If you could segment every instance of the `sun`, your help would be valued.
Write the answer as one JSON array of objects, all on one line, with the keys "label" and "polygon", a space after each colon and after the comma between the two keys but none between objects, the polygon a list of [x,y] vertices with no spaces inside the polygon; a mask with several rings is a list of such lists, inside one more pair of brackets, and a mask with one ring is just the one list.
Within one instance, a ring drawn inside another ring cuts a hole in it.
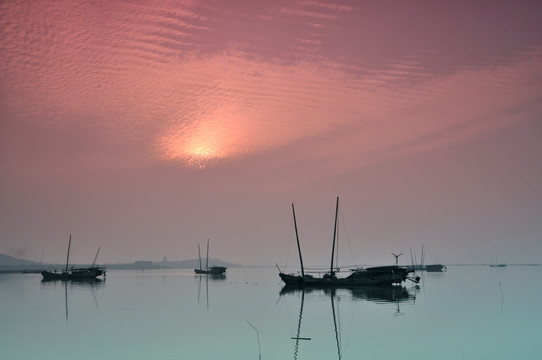
[{"label": "sun", "polygon": [[189,166],[201,169],[225,160],[240,156],[246,148],[247,130],[246,122],[235,105],[227,104],[218,108],[207,111],[195,120],[187,121],[181,117],[165,131],[160,141],[160,148],[161,156],[168,160],[180,161]]},{"label": "sun", "polygon": [[229,157],[226,139],[215,132],[201,132],[185,136],[181,136],[175,133],[161,137],[159,146],[161,155],[164,159],[169,160],[180,161],[188,166],[200,169],[204,169],[212,163]]}]

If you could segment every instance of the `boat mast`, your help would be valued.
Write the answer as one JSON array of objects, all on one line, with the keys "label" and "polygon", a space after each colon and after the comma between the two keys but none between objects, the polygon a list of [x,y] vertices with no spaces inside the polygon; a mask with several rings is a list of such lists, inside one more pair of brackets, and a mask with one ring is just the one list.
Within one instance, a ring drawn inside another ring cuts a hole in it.
[{"label": "boat mast", "polygon": [[206,269],[208,269],[208,261],[209,255],[208,257],[209,251],[209,240],[208,238],[207,246],[207,250],[206,265]]},{"label": "boat mast", "polygon": [[295,212],[294,205],[292,202],[292,207],[294,223],[296,235],[297,244],[300,262],[302,276],[304,277],[304,267],[302,257],[299,240],[298,231],[297,226]]},{"label": "boat mast", "polygon": [[200,250],[200,246],[198,242],[198,247],[199,263],[199,268],[201,271],[202,267],[201,256]]},{"label": "boat mast", "polygon": [[98,255],[100,251],[100,248],[102,247],[99,247],[96,255],[93,262],[91,267],[93,268],[96,262]]},{"label": "boat mast", "polygon": [[339,197],[337,197],[336,206],[335,222],[334,224],[333,243],[331,256],[331,260],[330,273],[333,273],[333,266],[334,254],[336,238],[337,230],[337,223],[338,213],[339,201]]},{"label": "boat mast", "polygon": [[66,273],[68,270],[69,258],[71,242],[71,235],[70,233],[69,242],[67,255],[67,259],[65,271]]}]

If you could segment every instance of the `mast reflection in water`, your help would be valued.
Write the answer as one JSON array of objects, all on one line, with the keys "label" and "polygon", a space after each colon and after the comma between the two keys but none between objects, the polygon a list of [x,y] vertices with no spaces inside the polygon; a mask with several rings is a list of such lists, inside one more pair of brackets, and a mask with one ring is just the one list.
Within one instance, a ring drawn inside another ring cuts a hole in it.
[{"label": "mast reflection in water", "polygon": [[96,289],[104,286],[106,281],[98,278],[90,278],[88,279],[73,279],[70,281],[54,279],[42,279],[41,282],[42,287],[50,287],[48,288],[63,287],[64,289],[65,321],[67,327],[69,324],[69,301],[68,290],[72,291],[74,290],[83,289],[85,290],[90,289],[94,302],[96,309],[98,309],[98,303],[97,298],[95,292]]},{"label": "mast reflection in water", "polygon": [[[397,304],[394,316],[401,315],[399,304],[406,302],[414,303],[415,299],[415,294],[419,289],[418,285],[412,289],[400,286],[385,286],[342,288],[307,288],[285,285],[280,292],[280,296],[285,296],[294,295],[300,297],[300,304],[296,335],[290,338],[295,341],[293,359],[297,360],[300,353],[300,346],[301,342],[309,342],[314,339],[307,335],[302,334],[303,313],[305,305],[305,296],[313,296],[320,301],[324,298],[329,298],[330,304],[330,310],[333,326],[333,334],[335,338],[336,350],[337,359],[342,360],[342,332],[340,327],[341,321],[339,314],[339,302],[344,294],[350,294],[351,301],[367,301],[382,304]],[[318,346],[321,346],[324,342],[318,341]],[[325,316],[327,315],[321,312],[317,315]]]}]

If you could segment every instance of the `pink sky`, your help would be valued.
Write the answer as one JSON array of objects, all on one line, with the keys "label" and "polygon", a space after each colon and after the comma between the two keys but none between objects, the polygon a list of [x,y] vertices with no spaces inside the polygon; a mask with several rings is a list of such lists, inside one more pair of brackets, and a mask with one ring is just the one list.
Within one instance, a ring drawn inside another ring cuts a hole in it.
[{"label": "pink sky", "polygon": [[291,202],[296,205],[302,247],[308,264],[327,264],[331,245],[335,196],[342,197],[344,263],[374,264],[392,262],[391,252],[418,251],[424,243],[429,259],[452,263],[488,262],[496,256],[507,262],[542,262],[542,4],[538,1],[185,1],[150,2],[100,1],[3,1],[0,7],[0,252],[28,259],[63,262],[69,234],[73,235],[73,262],[91,262],[99,245],[101,262],[195,258],[198,244],[211,238],[211,256],[242,264],[298,264],[292,246]]}]

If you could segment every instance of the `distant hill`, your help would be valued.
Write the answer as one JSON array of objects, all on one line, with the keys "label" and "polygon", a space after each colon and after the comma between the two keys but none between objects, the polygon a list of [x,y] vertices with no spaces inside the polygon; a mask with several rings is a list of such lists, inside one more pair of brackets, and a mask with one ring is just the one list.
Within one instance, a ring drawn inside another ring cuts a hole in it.
[{"label": "distant hill", "polygon": [[43,265],[37,262],[26,260],[20,259],[6,255],[0,253],[0,272],[10,272],[24,270],[31,270],[37,269],[43,267]]},{"label": "distant hill", "polygon": [[0,254],[0,267],[5,267],[22,266],[37,265],[40,264],[33,261],[32,261],[20,259],[6,255],[2,254]]},{"label": "distant hill", "polygon": [[[190,268],[194,269],[199,267],[199,259],[189,259],[191,260],[175,261],[158,261],[154,262],[150,261],[137,261],[133,263],[123,264],[105,264],[109,268],[186,268]],[[44,264],[32,261],[20,259],[6,255],[0,253],[0,269],[18,269],[35,268],[47,266],[60,266],[58,265]],[[226,262],[219,259],[209,259],[209,266],[224,266],[230,268],[236,268],[243,267],[242,265]],[[205,259],[201,262],[205,267]],[[78,266],[77,264],[73,264],[74,266]]]},{"label": "distant hill", "polygon": [[[190,269],[199,268],[199,259],[188,259],[190,260],[174,261],[135,261],[134,263],[122,264],[106,264],[105,266],[111,269],[118,268],[129,269],[152,268],[176,268],[183,269],[188,268]],[[242,265],[226,262],[219,259],[209,259],[209,266],[224,266],[230,268],[236,268],[243,267]],[[203,267],[205,267],[205,259],[202,262]]]}]

